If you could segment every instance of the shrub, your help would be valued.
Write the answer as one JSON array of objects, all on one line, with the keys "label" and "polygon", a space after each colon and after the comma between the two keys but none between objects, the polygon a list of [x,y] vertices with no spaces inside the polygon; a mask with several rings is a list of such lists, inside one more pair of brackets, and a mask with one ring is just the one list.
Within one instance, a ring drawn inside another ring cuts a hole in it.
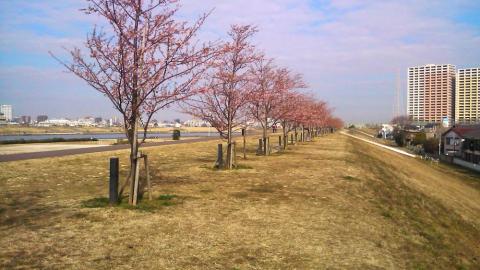
[{"label": "shrub", "polygon": [[415,136],[412,142],[414,146],[415,145],[423,145],[427,140],[425,132],[421,132],[416,134],[415,135]]},{"label": "shrub", "polygon": [[439,142],[438,138],[430,138],[423,143],[423,147],[426,153],[433,154],[434,154],[438,153],[439,147]]},{"label": "shrub", "polygon": [[394,133],[394,139],[397,145],[401,147],[403,147],[405,144],[406,137],[405,132],[401,131],[396,131],[398,132]]}]

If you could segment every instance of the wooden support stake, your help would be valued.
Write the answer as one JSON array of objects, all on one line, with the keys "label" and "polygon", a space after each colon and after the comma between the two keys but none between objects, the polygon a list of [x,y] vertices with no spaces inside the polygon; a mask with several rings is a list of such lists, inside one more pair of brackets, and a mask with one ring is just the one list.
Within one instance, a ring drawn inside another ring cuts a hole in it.
[{"label": "wooden support stake", "polygon": [[263,154],[263,139],[259,139],[259,141],[257,151],[257,155],[259,155]]},{"label": "wooden support stake", "polygon": [[148,195],[149,200],[152,200],[152,190],[150,176],[149,172],[148,159],[148,155],[144,155],[144,162],[146,174],[147,181]]},{"label": "wooden support stake", "polygon": [[243,158],[246,159],[246,128],[244,128],[243,130],[242,128],[243,144]]},{"label": "wooden support stake", "polygon": [[232,164],[235,168],[237,166],[236,153],[236,141],[235,141],[231,144],[233,144],[232,155]]},{"label": "wooden support stake", "polygon": [[139,161],[141,157],[141,153],[138,153],[138,154],[135,160],[135,168],[134,189],[133,196],[132,205],[137,205],[138,199],[139,180],[140,168],[140,163]]},{"label": "wooden support stake", "polygon": [[233,155],[232,147],[232,143],[228,143],[227,146],[227,153],[226,162],[226,166],[228,169],[232,169],[233,164],[233,160],[232,153]]},{"label": "wooden support stake", "polygon": [[115,205],[119,203],[118,194],[119,173],[119,158],[117,157],[114,157],[110,158],[110,165],[109,186],[109,201],[110,205]]}]

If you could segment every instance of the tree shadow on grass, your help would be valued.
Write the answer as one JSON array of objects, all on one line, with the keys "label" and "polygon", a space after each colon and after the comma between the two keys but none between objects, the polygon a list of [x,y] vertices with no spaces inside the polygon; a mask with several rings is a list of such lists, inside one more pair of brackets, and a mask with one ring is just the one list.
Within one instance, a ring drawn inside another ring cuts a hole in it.
[{"label": "tree shadow on grass", "polygon": [[56,205],[46,205],[40,202],[43,197],[44,197],[41,192],[31,192],[19,194],[9,193],[2,193],[3,197],[0,203],[0,226],[5,227],[9,227],[26,226],[33,229],[50,225],[54,223],[55,217],[59,216],[63,208]]}]

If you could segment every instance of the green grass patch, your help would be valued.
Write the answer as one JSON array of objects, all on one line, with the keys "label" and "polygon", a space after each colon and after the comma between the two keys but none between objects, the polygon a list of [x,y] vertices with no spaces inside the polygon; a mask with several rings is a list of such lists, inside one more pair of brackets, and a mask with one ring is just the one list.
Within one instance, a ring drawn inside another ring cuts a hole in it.
[{"label": "green grass patch", "polygon": [[160,200],[170,201],[171,200],[177,197],[177,195],[169,194],[164,194],[162,195],[161,195],[157,198]]},{"label": "green grass patch", "polygon": [[352,176],[346,175],[348,176],[345,176],[341,177],[345,180],[352,181],[358,181],[360,180]]},{"label": "green grass patch", "polygon": [[100,208],[109,206],[109,199],[105,197],[98,197],[100,198],[95,198],[87,200],[82,202],[82,207],[87,208]]},{"label": "green grass patch", "polygon": [[152,212],[161,208],[176,205],[183,202],[177,195],[169,194],[163,194],[149,201],[147,198],[141,198],[136,206],[130,205],[128,202],[128,197],[123,197],[120,203],[117,205],[110,206],[108,198],[104,197],[95,198],[87,200],[82,202],[82,207],[87,208],[99,208],[112,207],[132,210],[136,210]]},{"label": "green grass patch", "polygon": [[248,165],[243,164],[239,164],[233,168],[236,170],[243,170],[248,169],[252,169],[254,168]]},{"label": "green grass patch", "polygon": [[[254,168],[248,165],[242,164],[238,164],[231,169],[233,170],[245,170],[252,169]],[[228,169],[222,168],[218,168],[214,166],[203,165],[199,168],[206,169],[212,171],[219,171],[223,170],[228,171]]]}]

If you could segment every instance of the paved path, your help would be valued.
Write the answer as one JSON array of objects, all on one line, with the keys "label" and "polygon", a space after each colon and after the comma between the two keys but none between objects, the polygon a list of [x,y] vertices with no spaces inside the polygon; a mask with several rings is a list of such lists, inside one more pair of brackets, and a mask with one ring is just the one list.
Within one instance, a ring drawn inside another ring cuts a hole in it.
[{"label": "paved path", "polygon": [[[127,144],[121,145],[114,145],[94,147],[89,148],[71,149],[38,152],[28,153],[20,153],[16,154],[0,155],[0,162],[16,161],[23,160],[43,158],[58,157],[72,155],[91,153],[129,149],[130,146]],[[176,141],[171,141],[148,143],[142,145],[142,148],[159,146],[166,145],[182,144],[187,143],[201,142],[214,140],[218,140],[218,137],[207,137],[205,138],[191,139]]]},{"label": "paved path", "polygon": [[344,135],[355,138],[380,147],[393,151],[400,154],[415,158],[418,156],[409,153],[405,151],[392,147],[388,146],[378,143],[359,137],[349,134],[343,131],[339,132],[343,135]]}]

